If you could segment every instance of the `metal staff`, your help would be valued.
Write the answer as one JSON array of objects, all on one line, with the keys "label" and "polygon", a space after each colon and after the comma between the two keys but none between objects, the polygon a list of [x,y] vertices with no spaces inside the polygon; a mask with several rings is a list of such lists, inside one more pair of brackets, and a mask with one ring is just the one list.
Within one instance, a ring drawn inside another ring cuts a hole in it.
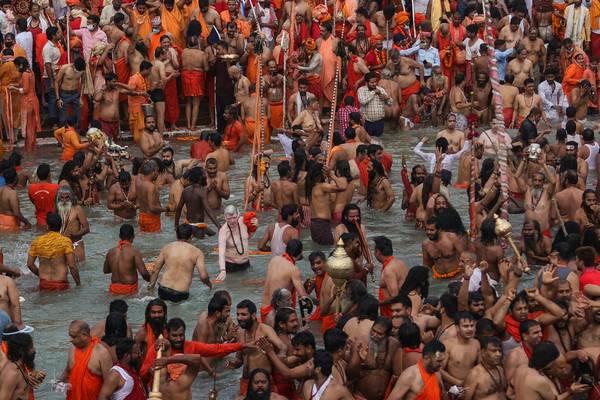
[{"label": "metal staff", "polygon": [[[160,391],[160,383],[161,369],[157,369],[154,371],[153,378],[152,390],[150,393],[148,399],[151,400],[162,400],[162,395]],[[156,359],[162,358],[162,346],[158,349]],[[163,335],[161,334],[158,339],[163,341]]]}]

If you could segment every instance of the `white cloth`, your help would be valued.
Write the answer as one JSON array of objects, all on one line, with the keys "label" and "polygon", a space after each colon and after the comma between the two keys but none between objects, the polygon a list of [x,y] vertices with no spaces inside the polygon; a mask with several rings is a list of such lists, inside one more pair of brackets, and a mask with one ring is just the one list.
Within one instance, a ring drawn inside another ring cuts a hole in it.
[{"label": "white cloth", "polygon": [[[481,283],[482,275],[481,271],[478,266],[477,268],[475,268],[470,278],[469,283],[469,292],[471,292],[478,291],[481,287]],[[498,284],[498,282],[492,279],[489,275],[490,274],[486,274],[491,287],[495,289]]]},{"label": "white cloth", "polygon": [[465,47],[465,58],[467,61],[471,61],[474,55],[475,56],[479,56],[480,54],[480,46],[484,43],[482,39],[478,38],[475,43],[471,46],[469,46],[469,38],[465,38],[463,42],[463,43]]},{"label": "white cloth", "polygon": [[316,384],[313,384],[313,386],[311,390],[311,400],[320,400],[325,391],[331,382],[334,376],[330,375],[320,388],[317,388]]},{"label": "white cloth", "polygon": [[[40,14],[39,19],[39,27],[45,34],[47,27],[48,29],[49,24],[46,18],[43,14]],[[32,21],[32,17],[30,17],[27,19],[27,23],[28,27],[30,26]]]},{"label": "white cloth", "polygon": [[283,240],[283,235],[286,229],[292,226],[288,225],[290,224],[283,223],[284,225],[280,228],[279,223],[275,223],[270,245],[272,256],[280,256],[285,252],[286,248],[286,244]]},{"label": "white cloth", "polygon": [[563,91],[561,83],[555,81],[553,86],[546,81],[542,81],[538,87],[538,92],[543,104],[544,112],[549,120],[554,123],[557,123],[561,118],[556,110],[555,106],[559,106],[563,107],[563,111],[569,105]]},{"label": "white cloth", "polygon": [[122,9],[118,10],[115,10],[113,6],[112,5],[105,5],[102,10],[99,23],[100,27],[103,27],[111,23],[111,18],[112,18],[118,13],[119,13],[123,14],[125,18],[124,19],[125,23],[128,23],[129,19],[129,17],[126,12]]},{"label": "white cloth", "polygon": [[284,150],[286,157],[286,158],[291,159],[293,158],[293,152],[292,145],[293,139],[282,133],[278,133],[277,137]]},{"label": "white cloth", "polygon": [[[586,7],[582,6],[576,8],[574,4],[568,5],[565,10],[566,20],[566,27],[564,37],[567,38],[571,38],[573,42],[576,46],[581,47],[583,43],[583,39],[582,35],[585,21],[589,13],[589,11]],[[575,21],[576,13],[578,18]]]},{"label": "white cloth", "polygon": [[[442,164],[442,169],[451,170],[453,163],[460,158],[463,153],[470,150],[471,144],[471,140],[465,140],[463,148],[456,153],[452,154],[444,154],[441,164]],[[422,144],[421,140],[415,147],[413,151],[418,155],[427,163],[428,171],[429,173],[433,173],[435,168],[435,153],[426,153],[422,151],[423,142]]]},{"label": "white cloth", "polygon": [[0,12],[0,33],[2,33],[2,35],[6,35],[8,33],[14,33],[14,24],[10,22],[9,17],[5,12],[1,11]]},{"label": "white cloth", "polygon": [[15,40],[18,45],[25,51],[27,60],[30,67],[32,66],[33,56],[33,35],[30,31],[26,31],[20,33],[16,35]]},{"label": "white cloth", "polygon": [[56,71],[61,55],[60,51],[52,41],[48,41],[44,46],[42,51],[43,65],[44,63],[43,77],[46,78],[48,77],[45,66],[45,64],[50,63],[53,70]]},{"label": "white cloth", "polygon": [[265,24],[276,22],[277,18],[272,6],[268,8],[264,8],[257,2],[255,6],[256,11],[260,15],[262,12],[262,16],[259,19],[261,26],[261,31],[265,34],[265,38],[267,42],[273,42],[273,30],[270,28],[262,26]]},{"label": "white cloth", "polygon": [[589,170],[596,170],[596,156],[598,153],[600,149],[600,147],[598,143],[594,141],[593,144],[585,144],[585,146],[589,148],[590,153],[587,159],[585,160],[587,161]]},{"label": "white cloth", "polygon": [[134,387],[134,383],[133,379],[124,369],[116,365],[111,368],[111,371],[115,371],[120,374],[125,382],[122,388],[116,391],[111,395],[110,400],[124,400],[132,391]]}]

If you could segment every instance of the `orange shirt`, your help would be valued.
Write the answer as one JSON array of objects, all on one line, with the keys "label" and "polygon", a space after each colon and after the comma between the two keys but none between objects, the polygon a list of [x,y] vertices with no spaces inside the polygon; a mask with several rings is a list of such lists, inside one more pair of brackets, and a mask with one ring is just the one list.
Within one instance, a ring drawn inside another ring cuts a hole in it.
[{"label": "orange shirt", "polygon": [[[128,84],[130,90],[134,91],[147,92],[148,88],[148,85],[146,80],[140,73],[136,73],[130,77]],[[128,98],[129,113],[132,114],[141,112],[142,110],[141,106],[147,102],[145,96],[135,96],[129,95]]]},{"label": "orange shirt", "polygon": [[244,127],[240,121],[236,120],[227,125],[224,130],[224,136],[223,141],[226,146],[230,151],[234,151],[241,139],[244,129]]},{"label": "orange shirt", "polygon": [[562,84],[564,93],[568,100],[569,95],[573,88],[577,86],[582,78],[584,73],[584,68],[576,63],[571,63],[567,68],[564,74]]},{"label": "orange shirt", "polygon": [[73,127],[68,127],[62,134],[62,138],[63,152],[61,158],[61,160],[65,161],[72,160],[75,153],[80,150],[86,148],[85,144],[81,143],[78,134]]}]

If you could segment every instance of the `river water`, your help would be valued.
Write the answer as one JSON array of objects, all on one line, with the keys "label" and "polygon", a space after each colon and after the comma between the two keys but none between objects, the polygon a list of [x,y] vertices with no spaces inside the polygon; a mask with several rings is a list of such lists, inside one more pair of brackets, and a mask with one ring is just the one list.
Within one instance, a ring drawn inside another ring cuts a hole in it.
[{"label": "river water", "polygon": [[[42,399],[63,399],[65,394],[53,393],[49,381],[60,375],[66,363],[66,356],[70,345],[67,331],[70,320],[83,319],[92,325],[107,317],[109,302],[115,298],[108,295],[109,276],[103,275],[102,268],[106,251],[117,244],[119,225],[106,208],[105,195],[100,205],[85,210],[92,230],[85,238],[87,260],[80,267],[82,286],[63,293],[38,293],[38,279],[26,269],[27,253],[31,240],[42,232],[36,228],[16,234],[2,234],[5,264],[20,267],[24,274],[18,281],[21,296],[25,299],[21,306],[25,323],[35,328],[34,339],[37,351],[36,362],[37,368],[48,372],[48,378],[37,393]],[[363,221],[367,228],[369,238],[385,233],[393,242],[396,256],[411,266],[421,264],[421,242],[425,237],[424,233],[415,231],[414,226],[404,222],[401,206],[402,185],[400,177],[400,155],[404,152],[409,166],[423,162],[411,150],[424,134],[431,139],[426,149],[431,151],[436,129],[405,132],[389,132],[382,138],[386,148],[394,157],[391,179],[397,200],[390,211],[382,213],[363,207]],[[225,283],[215,286],[216,289],[226,289],[231,293],[234,305],[245,298],[253,300],[259,308],[264,288],[247,280],[264,278],[265,267],[269,261],[269,256],[252,256],[251,261],[252,267],[246,272],[228,275]],[[187,338],[191,338],[198,314],[205,309],[212,294],[195,275],[189,301],[175,305],[169,302],[168,317],[180,317],[187,323]],[[164,245],[175,239],[172,217],[162,216],[163,231],[159,234],[137,234],[134,245],[141,250],[146,261],[152,260]],[[62,165],[59,161],[60,149],[53,145],[39,147],[36,153],[26,155],[23,167],[33,173],[40,162],[48,162],[52,167],[52,179],[57,180]],[[243,208],[243,184],[248,172],[248,152],[235,158],[236,164],[229,176],[232,195],[224,204],[233,204]],[[129,306],[128,320],[136,330],[143,322],[145,305],[152,297],[145,292],[145,282],[140,295],[127,299]],[[222,399],[233,399],[239,387],[238,381],[241,371],[219,371],[217,385]],[[217,255],[213,252],[217,236],[193,242],[205,252],[208,272],[213,279],[218,272]],[[305,278],[311,275],[307,254],[318,249],[327,252],[332,249],[314,245],[308,231],[303,231],[304,257],[298,264]],[[465,192],[450,188],[451,202],[463,218],[463,223],[468,227],[468,213]],[[254,250],[267,224],[276,220],[275,211],[259,214],[259,229],[250,242]],[[193,386],[194,398],[205,398],[213,383],[202,373]],[[20,190],[19,197],[24,215],[35,223],[34,210],[25,190]],[[178,159],[189,157],[189,142],[171,141]],[[511,217],[515,231],[520,231],[522,216]],[[446,284],[435,282],[432,292],[437,295],[445,288]],[[276,141],[273,146],[275,157],[283,156],[283,149]],[[160,199],[165,204],[169,189],[163,188]],[[272,166],[270,170],[271,179],[278,179],[276,168]],[[369,291],[376,294],[377,284],[369,282]],[[376,265],[377,283],[381,265]],[[453,182],[456,176],[456,164],[453,169]]]}]

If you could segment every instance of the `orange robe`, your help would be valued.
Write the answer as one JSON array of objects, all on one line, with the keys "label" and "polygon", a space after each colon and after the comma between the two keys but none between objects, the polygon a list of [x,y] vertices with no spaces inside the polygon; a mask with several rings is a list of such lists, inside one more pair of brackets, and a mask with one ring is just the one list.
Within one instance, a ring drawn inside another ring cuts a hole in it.
[{"label": "orange robe", "polygon": [[65,161],[72,160],[76,152],[85,148],[85,144],[82,144],[79,138],[78,134],[73,127],[68,127],[61,131],[61,129],[57,129],[54,134],[57,139],[62,142],[63,147],[63,151],[61,156],[61,160]]},{"label": "orange robe", "polygon": [[183,97],[199,97],[204,96],[205,92],[205,81],[206,79],[204,71],[190,70],[182,70],[181,75],[182,91]]},{"label": "orange robe", "polygon": [[422,359],[418,361],[418,366],[421,378],[423,382],[423,388],[419,394],[415,398],[415,400],[442,400],[442,393],[438,379],[436,373],[430,374],[425,370],[424,365]]},{"label": "orange robe", "polygon": [[160,45],[160,38],[168,33],[165,29],[164,27],[160,32],[156,34],[152,33],[150,39],[149,53],[149,57],[150,61],[153,61],[155,57],[155,51]]},{"label": "orange robe", "polygon": [[170,33],[172,40],[172,44],[182,48],[186,47],[185,39],[183,29],[187,25],[183,25],[184,21],[183,18],[183,14],[176,3],[171,11],[167,10],[164,4],[160,8],[161,12],[161,18],[163,29]]},{"label": "orange robe", "polygon": [[584,72],[584,68],[575,63],[571,63],[567,68],[564,74],[562,82],[563,90],[565,95],[569,100],[569,95],[572,90],[578,85],[580,81],[583,77]]},{"label": "orange robe", "polygon": [[[247,39],[250,35],[252,30],[251,24],[247,21],[236,18],[235,22],[237,26],[237,30],[243,35],[243,37]],[[231,18],[229,10],[225,10],[220,13],[223,28],[226,27],[227,23],[231,22]],[[226,29],[223,30],[226,32]]]},{"label": "orange robe", "polygon": [[69,383],[71,388],[67,393],[67,400],[96,400],[99,395],[103,381],[101,376],[96,375],[89,371],[88,367],[95,345],[101,343],[97,337],[93,337],[88,347],[84,350],[74,348],[74,364],[69,376]]},{"label": "orange robe", "polygon": [[256,84],[257,80],[258,67],[257,64],[257,58],[253,51],[250,51],[248,57],[246,72],[246,75],[252,84]]},{"label": "orange robe", "polygon": [[20,107],[22,115],[21,118],[21,130],[25,136],[25,147],[26,151],[33,151],[35,148],[37,133],[41,131],[39,104],[35,89],[35,78],[30,69],[22,74],[21,81],[21,87],[23,91],[21,98],[21,102]]},{"label": "orange robe", "polygon": [[333,92],[335,80],[336,62],[336,58],[332,44],[332,35],[326,40],[322,40],[319,48],[319,52],[322,57],[323,61],[321,72],[321,85],[323,94],[328,101],[331,101],[333,97]]},{"label": "orange robe", "polygon": [[141,232],[146,232],[151,233],[160,232],[161,228],[161,224],[160,215],[144,213],[145,212],[139,212],[139,220],[138,224]]},{"label": "orange robe", "polygon": [[138,33],[139,37],[144,40],[148,39],[152,31],[152,28],[150,14],[147,12],[143,15],[138,12],[135,8],[132,12],[132,16],[131,21],[137,21],[143,18],[143,23],[139,26]]},{"label": "orange robe", "polygon": [[[390,318],[392,317],[392,313],[390,305],[386,305],[380,305],[380,315],[383,316]],[[380,303],[382,303],[386,300],[388,300],[385,295],[384,289],[380,287],[378,293],[378,298]],[[384,260],[382,266],[381,273],[383,276],[383,273],[388,264],[393,260],[393,256],[389,256]]]},{"label": "orange robe", "polygon": [[[142,109],[142,105],[146,103],[147,101],[146,97],[142,96],[136,96],[128,95],[128,101],[129,123],[129,128],[132,133],[135,142],[138,143],[145,125],[144,117]],[[148,91],[148,84],[145,78],[140,74],[138,73],[131,76],[128,82],[129,89],[133,91],[146,92]]]},{"label": "orange robe", "polygon": [[13,128],[16,127],[20,127],[19,96],[17,92],[9,91],[7,87],[11,84],[19,85],[20,81],[20,75],[15,66],[13,61],[7,61],[7,62],[0,64],[0,95],[2,98],[2,117],[5,126]]},{"label": "orange robe", "polygon": [[[157,337],[152,328],[149,324],[145,324],[146,336],[146,353],[142,365],[140,369],[140,375],[144,380],[146,382],[151,378],[148,374],[151,367],[154,361],[156,354],[154,349],[154,345]],[[166,337],[166,331],[165,334]]]},{"label": "orange robe", "polygon": [[130,284],[126,284],[114,283],[110,282],[109,290],[110,294],[117,295],[133,295],[137,294],[138,290],[138,282],[137,282]]},{"label": "orange robe", "polygon": [[[114,67],[115,65],[115,72],[117,76],[117,80],[119,83],[128,84],[129,79],[131,76],[131,71],[126,57],[122,57],[115,60]],[[123,36],[119,41],[116,46],[117,49],[123,39],[129,41],[130,45],[133,45],[132,41],[127,37]],[[119,101],[122,102],[127,100],[127,96],[124,94],[119,95]]]},{"label": "orange robe", "polygon": [[[310,319],[313,321],[321,321],[321,333],[323,333],[330,329],[335,327],[336,323],[333,315],[321,316],[321,309],[319,304]],[[327,272],[322,275],[315,275],[315,291],[316,297],[319,302],[321,301],[321,291],[323,283],[327,277]]]}]

